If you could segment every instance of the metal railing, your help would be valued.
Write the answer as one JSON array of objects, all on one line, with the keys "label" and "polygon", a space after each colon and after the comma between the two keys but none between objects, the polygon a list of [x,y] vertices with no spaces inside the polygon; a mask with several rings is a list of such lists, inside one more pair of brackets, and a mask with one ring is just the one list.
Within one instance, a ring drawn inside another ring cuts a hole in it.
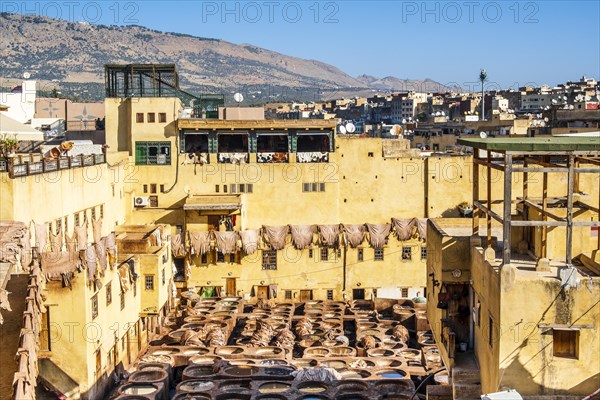
[{"label": "metal railing", "polygon": [[44,158],[40,155],[32,155],[11,157],[4,160],[0,160],[0,171],[8,172],[10,178],[41,174],[61,170],[97,165],[106,163],[106,159],[105,154],[95,154],[91,155],[83,155],[55,158]]}]

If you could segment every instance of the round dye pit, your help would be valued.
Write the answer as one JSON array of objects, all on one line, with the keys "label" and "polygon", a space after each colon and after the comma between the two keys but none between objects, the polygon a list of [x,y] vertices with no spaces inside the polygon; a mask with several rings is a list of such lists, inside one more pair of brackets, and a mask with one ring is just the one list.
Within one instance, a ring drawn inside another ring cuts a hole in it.
[{"label": "round dye pit", "polygon": [[259,393],[264,394],[282,393],[290,389],[291,385],[286,383],[280,382],[269,382],[262,384],[258,389]]}]

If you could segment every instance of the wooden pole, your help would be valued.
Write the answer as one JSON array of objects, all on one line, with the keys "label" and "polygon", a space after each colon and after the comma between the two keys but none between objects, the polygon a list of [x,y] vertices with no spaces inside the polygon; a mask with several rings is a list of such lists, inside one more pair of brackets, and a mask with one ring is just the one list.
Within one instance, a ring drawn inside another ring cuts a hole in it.
[{"label": "wooden pole", "polygon": [[[479,171],[480,165],[473,161],[473,190],[472,195],[473,199],[472,204],[473,208],[472,221],[472,236],[479,236],[479,208],[475,205],[479,200]],[[478,157],[479,150],[474,148],[474,152],[473,156],[475,161]]]},{"label": "wooden pole", "polygon": [[574,180],[575,179],[574,172],[574,156],[570,154],[568,157],[568,182],[567,205],[567,219],[566,246],[566,261],[567,265],[571,265],[572,259],[572,250],[573,228],[573,202]]},{"label": "wooden pole", "polygon": [[[491,160],[491,154],[490,150],[487,150],[487,159],[488,163],[487,170],[487,206],[489,210],[492,210],[491,187],[491,166],[490,168]],[[492,248],[492,219],[490,214],[486,212],[487,232],[487,248]]]},{"label": "wooden pole", "polygon": [[[547,216],[545,212],[547,208],[548,184],[548,173],[543,171],[543,176],[542,199],[542,221],[547,221]],[[546,259],[547,255],[547,233],[548,229],[547,226],[543,226],[541,233],[541,257]],[[546,160],[547,156],[544,156],[544,160]]]},{"label": "wooden pole", "polygon": [[506,152],[505,155],[504,189],[504,200],[503,207],[504,205],[503,220],[503,265],[510,264],[511,258],[511,230],[512,182],[512,154]]}]

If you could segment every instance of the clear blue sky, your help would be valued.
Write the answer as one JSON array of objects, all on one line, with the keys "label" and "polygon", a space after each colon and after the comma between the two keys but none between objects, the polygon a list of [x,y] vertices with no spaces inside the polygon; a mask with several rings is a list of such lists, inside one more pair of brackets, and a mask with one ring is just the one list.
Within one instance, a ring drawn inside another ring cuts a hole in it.
[{"label": "clear blue sky", "polygon": [[7,7],[19,6],[22,13],[38,13],[72,20],[108,24],[138,24],[154,29],[217,38],[236,43],[247,43],[297,57],[319,60],[333,65],[353,76],[364,74],[416,79],[430,78],[443,83],[456,82],[465,87],[476,80],[481,67],[487,68],[489,81],[505,88],[528,84],[552,84],[578,79],[583,75],[600,79],[600,1],[427,1],[297,1],[275,0],[241,1],[110,1],[82,2],[2,2],[2,11],[10,11]]}]

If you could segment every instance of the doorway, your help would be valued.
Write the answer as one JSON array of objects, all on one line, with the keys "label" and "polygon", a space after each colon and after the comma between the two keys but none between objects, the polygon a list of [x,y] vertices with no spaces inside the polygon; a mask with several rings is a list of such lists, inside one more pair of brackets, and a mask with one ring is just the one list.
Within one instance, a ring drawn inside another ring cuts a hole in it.
[{"label": "doorway", "polygon": [[237,291],[236,284],[236,278],[226,278],[226,296],[236,296]]},{"label": "doorway", "polygon": [[305,302],[309,301],[313,299],[312,292],[312,290],[300,290],[300,300],[301,302]]},{"label": "doorway", "polygon": [[257,298],[260,299],[268,299],[269,297],[269,293],[268,286],[257,286]]},{"label": "doorway", "polygon": [[353,300],[364,300],[365,298],[365,290],[363,289],[353,289]]}]

